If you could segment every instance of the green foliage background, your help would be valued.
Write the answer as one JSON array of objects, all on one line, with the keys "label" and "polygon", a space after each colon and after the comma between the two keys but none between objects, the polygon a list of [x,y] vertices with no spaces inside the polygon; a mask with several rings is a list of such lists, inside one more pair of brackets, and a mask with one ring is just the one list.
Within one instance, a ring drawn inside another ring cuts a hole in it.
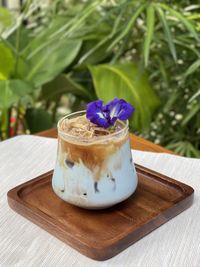
[{"label": "green foliage background", "polygon": [[63,99],[67,100],[68,112],[84,108],[85,104],[89,101],[100,98],[107,102],[115,97],[121,97],[132,103],[136,107],[136,111],[130,122],[131,130],[182,155],[200,157],[200,51],[200,4],[196,1],[127,1],[70,1],[59,0],[51,2],[49,6],[41,7],[39,1],[26,1],[21,12],[16,18],[6,9],[0,7],[0,29],[1,33],[0,50],[0,133],[2,139],[24,132],[36,132],[54,126],[60,115]]}]

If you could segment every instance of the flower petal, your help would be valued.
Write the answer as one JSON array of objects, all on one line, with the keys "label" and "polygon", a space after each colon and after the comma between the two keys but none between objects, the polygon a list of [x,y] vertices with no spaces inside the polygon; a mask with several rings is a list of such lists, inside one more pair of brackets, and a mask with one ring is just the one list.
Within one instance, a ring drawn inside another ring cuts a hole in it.
[{"label": "flower petal", "polygon": [[118,114],[118,118],[121,120],[126,120],[131,116],[135,109],[134,108],[132,105],[123,100],[122,99],[123,103],[121,103],[121,108],[119,113]]},{"label": "flower petal", "polygon": [[125,101],[126,100],[116,98],[115,99],[111,101],[106,105],[107,109],[108,110],[110,115],[110,119],[113,125],[117,119],[123,120],[127,120],[130,117],[134,110],[133,106]]},{"label": "flower petal", "polygon": [[101,100],[95,100],[97,101],[90,102],[87,106],[86,114],[86,118],[92,122],[93,123],[99,126],[106,128],[110,127],[110,124],[108,119],[108,115],[107,113],[103,111],[103,101]]},{"label": "flower petal", "polygon": [[105,106],[109,112],[110,116],[111,119],[115,117],[117,117],[118,113],[119,113],[121,104],[120,101],[121,103],[120,99],[116,98],[111,101]]}]

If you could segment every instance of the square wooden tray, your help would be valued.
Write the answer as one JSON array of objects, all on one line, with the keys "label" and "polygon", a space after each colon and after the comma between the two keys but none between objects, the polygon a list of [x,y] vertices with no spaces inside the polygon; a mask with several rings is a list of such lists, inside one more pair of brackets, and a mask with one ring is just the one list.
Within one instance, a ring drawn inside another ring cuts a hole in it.
[{"label": "square wooden tray", "polygon": [[51,183],[52,171],[44,174],[36,178],[14,188],[8,192],[8,202],[11,208],[20,214],[85,255],[96,260],[105,260],[114,256],[144,236],[184,210],[192,204],[194,190],[189,186],[138,165],[136,165],[136,169],[139,179],[139,184],[135,193],[127,200],[108,209],[95,211],[82,209],[66,203],[56,196],[52,190]]}]

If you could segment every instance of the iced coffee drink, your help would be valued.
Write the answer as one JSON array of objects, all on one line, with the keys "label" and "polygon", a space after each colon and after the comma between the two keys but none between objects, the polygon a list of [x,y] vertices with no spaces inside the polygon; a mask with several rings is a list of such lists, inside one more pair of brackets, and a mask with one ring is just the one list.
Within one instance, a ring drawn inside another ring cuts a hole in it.
[{"label": "iced coffee drink", "polygon": [[124,121],[117,119],[114,126],[109,128],[101,127],[87,119],[85,111],[74,113],[65,117],[58,122],[58,151],[57,160],[52,181],[53,190],[60,198],[67,202],[83,208],[96,209],[109,207],[126,199],[135,191],[137,184],[137,177],[132,160],[128,130],[128,120]]}]

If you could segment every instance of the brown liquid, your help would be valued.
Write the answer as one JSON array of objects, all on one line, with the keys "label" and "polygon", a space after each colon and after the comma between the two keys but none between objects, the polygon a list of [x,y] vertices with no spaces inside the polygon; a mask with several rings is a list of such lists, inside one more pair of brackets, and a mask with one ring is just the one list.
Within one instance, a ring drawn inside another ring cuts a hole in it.
[{"label": "brown liquid", "polygon": [[[106,166],[109,157],[116,153],[127,140],[128,138],[128,133],[126,133],[121,136],[117,137],[116,136],[109,140],[105,138],[103,141],[97,139],[95,143],[95,136],[89,140],[93,142],[86,142],[70,141],[59,135],[59,145],[60,153],[59,162],[61,165],[65,164],[66,160],[73,165],[74,164],[82,162],[94,175],[94,179],[97,181],[100,179],[102,171],[106,171]],[[116,168],[120,168],[121,162],[116,162]],[[122,129],[122,123],[121,126]]]},{"label": "brown liquid", "polygon": [[[62,155],[61,159],[60,160],[60,164],[64,164],[65,160],[67,160],[70,162],[75,163],[79,163],[82,161],[85,166],[94,173],[94,176],[95,180],[99,180],[99,179],[101,175],[101,170],[105,170],[106,168],[106,164],[108,160],[108,156],[109,157],[117,151],[125,142],[128,138],[128,135],[124,137],[124,138],[117,141],[112,141],[107,144],[99,144],[85,145],[81,145],[73,143],[71,143],[61,138],[59,138],[60,147]],[[118,164],[120,167],[120,163],[116,163],[116,168]]]}]

